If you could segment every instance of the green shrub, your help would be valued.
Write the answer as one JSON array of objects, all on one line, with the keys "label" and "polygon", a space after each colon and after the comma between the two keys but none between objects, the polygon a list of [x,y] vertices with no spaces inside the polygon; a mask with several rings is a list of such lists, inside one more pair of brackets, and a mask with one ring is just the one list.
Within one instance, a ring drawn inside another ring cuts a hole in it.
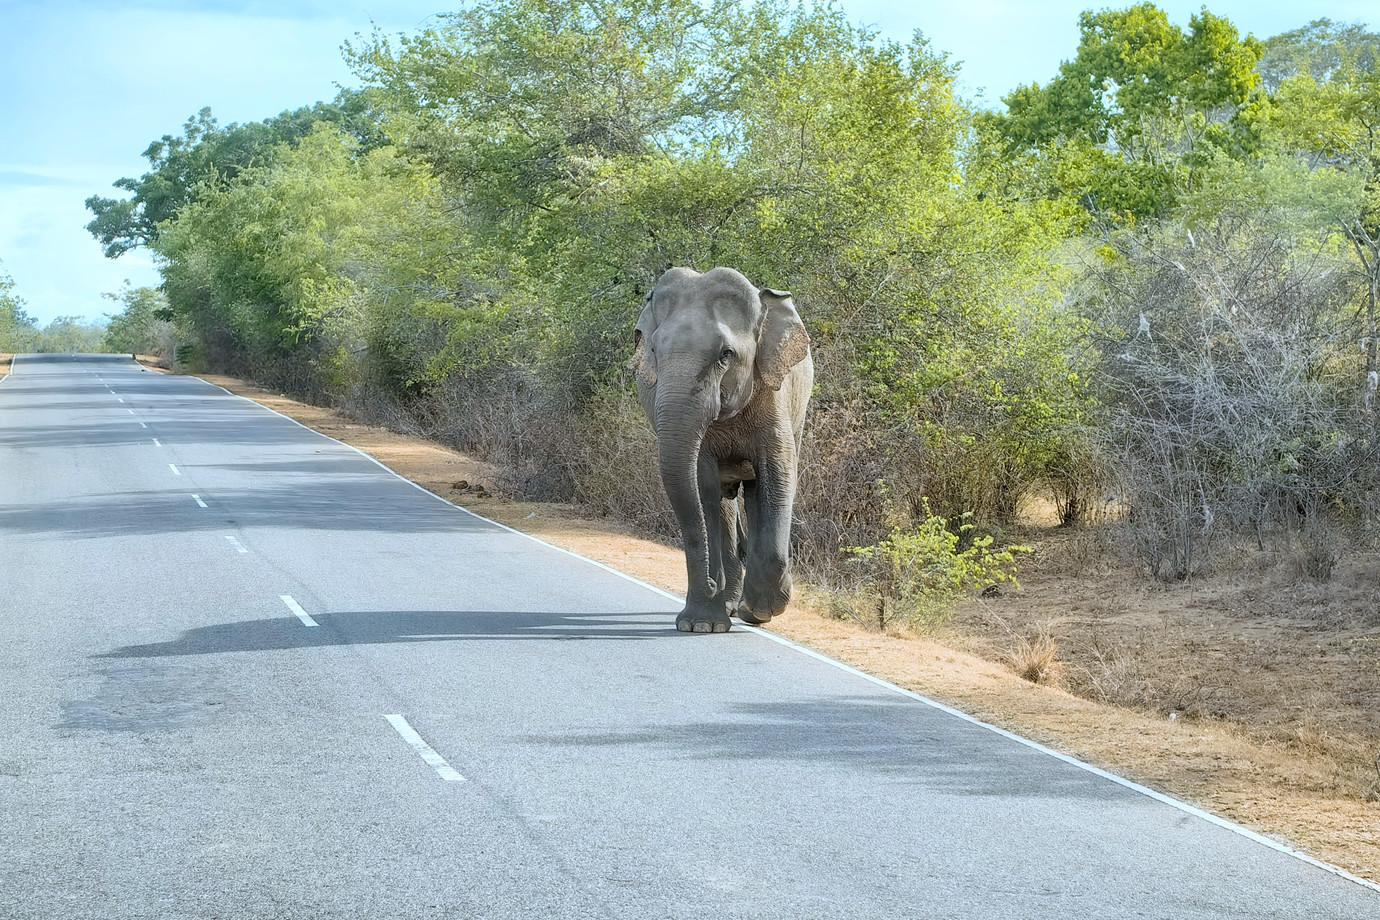
[{"label": "green shrub", "polygon": [[1017,586],[1016,555],[1032,551],[1029,546],[1013,545],[993,550],[994,538],[989,535],[974,535],[969,513],[965,513],[956,528],[948,520],[930,512],[928,500],[922,500],[925,518],[911,528],[893,528],[887,537],[870,546],[849,548],[848,552],[864,570],[865,592],[876,599],[876,623],[881,628],[898,618],[918,627],[936,626],[949,616],[954,600],[966,593],[983,590],[1007,581]]}]

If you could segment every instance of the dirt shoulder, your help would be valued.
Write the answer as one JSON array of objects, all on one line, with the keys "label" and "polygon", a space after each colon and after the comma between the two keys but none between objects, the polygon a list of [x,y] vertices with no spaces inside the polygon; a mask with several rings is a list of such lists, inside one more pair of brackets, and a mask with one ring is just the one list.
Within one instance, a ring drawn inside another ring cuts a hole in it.
[{"label": "dirt shoulder", "polygon": [[[962,633],[963,624],[978,624],[994,615],[985,605],[962,612],[956,631],[940,640],[911,635],[886,635],[822,615],[807,586],[787,613],[769,624],[773,632],[874,675],[1263,833],[1363,878],[1380,882],[1380,804],[1357,793],[1355,780],[1339,781],[1337,756],[1324,745],[1289,745],[1223,720],[1187,714],[1173,719],[1081,698],[1059,688],[1029,683],[1004,662],[1000,645],[986,640],[992,630]],[[685,593],[685,564],[679,550],[641,538],[614,523],[583,518],[574,507],[511,500],[484,488],[496,480],[491,467],[431,442],[353,421],[336,411],[307,405],[234,378],[203,374],[204,379],[264,405],[373,456],[394,471],[462,507],[670,591]],[[1019,619],[1023,595],[1000,598],[1000,617]],[[1029,604],[1026,619],[1033,622],[1039,611]]]}]

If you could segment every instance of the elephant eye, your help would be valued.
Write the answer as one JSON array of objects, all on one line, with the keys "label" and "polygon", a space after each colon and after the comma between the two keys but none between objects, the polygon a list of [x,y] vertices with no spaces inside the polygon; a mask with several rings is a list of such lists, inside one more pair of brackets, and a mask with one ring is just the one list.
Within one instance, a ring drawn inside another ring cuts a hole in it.
[{"label": "elephant eye", "polygon": [[726,347],[722,351],[719,360],[719,364],[727,364],[735,355],[734,349]]}]

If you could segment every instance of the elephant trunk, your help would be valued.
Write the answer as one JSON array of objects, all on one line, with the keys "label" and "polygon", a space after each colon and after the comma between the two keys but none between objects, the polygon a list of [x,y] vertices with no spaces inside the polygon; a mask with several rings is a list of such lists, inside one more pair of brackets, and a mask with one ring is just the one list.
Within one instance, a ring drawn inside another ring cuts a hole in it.
[{"label": "elephant trunk", "polygon": [[718,589],[711,579],[707,523],[699,489],[700,449],[709,421],[694,409],[691,401],[659,386],[657,395],[656,418],[660,472],[664,488],[682,533],[687,563],[688,587],[688,602],[691,606],[708,604]]}]

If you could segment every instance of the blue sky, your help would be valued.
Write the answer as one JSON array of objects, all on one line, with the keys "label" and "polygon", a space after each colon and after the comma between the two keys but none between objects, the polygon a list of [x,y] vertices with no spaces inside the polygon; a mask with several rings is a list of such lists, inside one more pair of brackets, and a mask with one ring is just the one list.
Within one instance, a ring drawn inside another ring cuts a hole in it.
[{"label": "blue sky", "polygon": [[[91,219],[82,202],[92,194],[116,196],[110,184],[120,177],[141,175],[148,165],[139,154],[164,134],[179,134],[185,120],[207,105],[221,123],[257,121],[288,109],[335,97],[337,86],[354,84],[340,53],[340,43],[376,25],[387,33],[414,32],[434,14],[456,6],[408,0],[332,3],[321,0],[92,2],[88,0],[0,0],[0,268],[11,274],[29,312],[44,323],[59,315],[99,316],[116,308],[100,294],[117,291],[125,278],[138,285],[159,283],[149,255],[138,251],[108,261],[83,226]],[[961,65],[961,82],[970,96],[982,89],[992,103],[1020,83],[1046,82],[1076,49],[1078,15],[1083,9],[1130,6],[1130,2],[978,0],[837,0],[849,18],[906,41],[917,28]],[[1262,39],[1321,17],[1380,25],[1373,0],[1316,0],[1307,4],[1254,0],[1220,0],[1207,7]],[[1159,2],[1174,22],[1184,26],[1203,3]]]}]

